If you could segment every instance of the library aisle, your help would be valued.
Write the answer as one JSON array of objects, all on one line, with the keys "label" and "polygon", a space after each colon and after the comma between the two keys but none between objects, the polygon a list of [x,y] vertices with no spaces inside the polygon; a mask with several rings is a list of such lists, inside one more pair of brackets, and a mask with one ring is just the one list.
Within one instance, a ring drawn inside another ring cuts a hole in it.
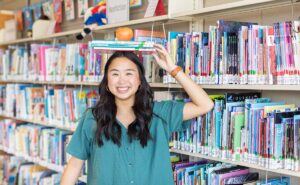
[{"label": "library aisle", "polygon": [[[167,140],[165,152],[169,154],[167,158],[151,159],[163,163],[148,165],[161,170],[158,174],[169,174],[162,165],[167,163],[172,171],[170,178],[173,185],[300,185],[300,0],[101,0],[1,0],[0,5],[0,185],[58,185],[68,176],[64,172],[73,170],[73,177],[63,184],[94,185],[93,176],[97,159],[91,157],[105,157],[101,160],[116,162],[112,156],[100,155],[112,145],[121,149],[125,141],[118,144],[113,139],[109,146],[105,143],[101,145],[85,143],[86,139],[95,140],[104,137],[109,140],[109,133],[120,139],[120,134],[127,134],[130,143],[143,144],[138,139],[147,137],[152,124],[136,124],[158,115],[142,113],[143,119],[135,119],[125,131],[117,117],[117,110],[111,113],[96,112],[104,115],[102,120],[109,120],[109,124],[103,126],[90,118],[92,132],[87,135],[83,122],[90,109],[100,106],[103,91],[107,91],[113,100],[117,99],[107,85],[98,87],[102,81],[107,82],[105,65],[116,50],[134,53],[145,70],[145,79],[153,93],[153,101],[167,104],[172,101],[174,107],[192,101],[175,77],[177,72],[181,70],[208,94],[208,100],[214,103],[213,108],[206,113],[181,124],[182,129],[173,129],[169,134],[170,125],[164,126]],[[162,178],[149,173],[133,178],[132,173],[141,168],[133,165],[136,156],[159,156],[146,145],[140,152],[123,153],[121,157],[130,160],[129,167],[137,168],[126,171],[126,175],[108,175],[104,178],[113,185],[118,185],[118,178],[125,176],[131,179],[123,184],[153,185],[154,179]],[[167,50],[176,69],[169,73],[160,67],[153,55],[156,50],[156,44],[160,44]],[[78,143],[78,153],[71,155],[70,142],[74,145],[75,139]],[[71,169],[70,161],[74,161],[74,157],[83,167],[79,169]],[[183,109],[175,109],[180,111],[165,116],[174,122]],[[95,154],[83,155],[82,150],[92,147]],[[161,140],[153,140],[156,146],[164,145]],[[141,178],[148,179],[147,183],[139,184]],[[142,104],[134,109],[146,110]],[[151,160],[145,157],[144,162],[150,164]],[[114,164],[122,169],[130,168]],[[148,131],[142,132],[144,125]],[[102,172],[112,168],[108,166]],[[127,91],[121,86],[120,91]]]}]

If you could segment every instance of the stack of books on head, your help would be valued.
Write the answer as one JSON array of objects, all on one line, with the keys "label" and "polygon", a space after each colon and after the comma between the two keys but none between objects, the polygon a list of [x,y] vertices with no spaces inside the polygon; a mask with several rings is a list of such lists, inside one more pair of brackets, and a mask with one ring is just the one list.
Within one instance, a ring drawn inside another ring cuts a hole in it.
[{"label": "stack of books on head", "polygon": [[47,121],[55,125],[64,126],[69,127],[74,129],[77,121],[86,109],[95,105],[99,97],[96,88],[67,88],[59,86],[52,87],[48,86],[47,88],[38,85],[26,84],[9,84],[5,85],[0,85],[0,112],[8,116],[12,116],[20,118],[29,119],[36,121]]},{"label": "stack of books on head", "polygon": [[300,110],[293,104],[286,104],[283,102],[274,102],[269,98],[260,98],[260,93],[242,93],[238,94],[228,93],[224,95],[211,95],[215,105],[214,109],[210,112],[193,120],[186,131],[174,132],[171,141],[174,148],[190,152],[197,153],[223,159],[246,162],[272,169],[284,169],[296,171],[300,171],[300,132]]},{"label": "stack of books on head", "polygon": [[290,185],[290,178],[288,177],[268,178],[266,181],[263,177],[261,181],[257,172],[252,172],[246,167],[239,166],[223,163],[209,162],[205,160],[201,161],[190,162],[186,161],[181,161],[173,162],[172,165],[174,180],[174,184],[179,185],[209,184],[210,185],[271,185]]},{"label": "stack of books on head", "polygon": [[154,46],[154,42],[146,41],[112,41],[100,40],[97,40],[89,42],[89,46],[91,49],[109,51],[134,51],[147,52],[151,52],[155,51]]},{"label": "stack of books on head", "polygon": [[[210,26],[208,32],[194,32],[190,33],[176,32],[169,32],[168,40],[169,50],[174,61],[184,69],[185,73],[191,76],[193,80],[200,84],[300,84],[300,21],[288,21],[276,23],[272,26],[266,26],[248,22],[240,22],[219,20],[216,26]],[[164,78],[164,83],[176,82],[167,74]]]}]

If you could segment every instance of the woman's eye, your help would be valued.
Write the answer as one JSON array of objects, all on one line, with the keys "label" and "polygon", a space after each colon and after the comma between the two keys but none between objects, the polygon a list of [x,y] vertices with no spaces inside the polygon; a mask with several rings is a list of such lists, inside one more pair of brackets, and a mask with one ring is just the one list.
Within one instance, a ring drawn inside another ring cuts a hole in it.
[{"label": "woman's eye", "polygon": [[113,73],[112,76],[118,76],[118,74],[117,73]]},{"label": "woman's eye", "polygon": [[134,75],[131,73],[126,73],[127,76]]}]

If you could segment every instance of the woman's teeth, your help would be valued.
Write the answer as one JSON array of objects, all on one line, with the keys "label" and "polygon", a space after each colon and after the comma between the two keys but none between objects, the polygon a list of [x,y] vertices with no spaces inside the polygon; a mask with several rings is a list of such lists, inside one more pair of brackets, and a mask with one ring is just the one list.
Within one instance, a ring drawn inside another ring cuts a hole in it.
[{"label": "woman's teeth", "polygon": [[129,88],[130,87],[119,87],[116,89],[120,92],[127,92]]}]

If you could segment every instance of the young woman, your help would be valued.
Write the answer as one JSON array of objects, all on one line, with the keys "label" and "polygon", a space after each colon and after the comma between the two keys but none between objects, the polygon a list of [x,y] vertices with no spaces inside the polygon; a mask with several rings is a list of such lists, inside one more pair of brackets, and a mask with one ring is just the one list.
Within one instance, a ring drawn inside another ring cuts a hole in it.
[{"label": "young woman", "polygon": [[160,67],[170,73],[184,89],[192,101],[187,103],[172,101],[154,102],[152,92],[144,76],[144,69],[137,56],[131,52],[115,52],[106,63],[104,76],[99,88],[99,92],[101,97],[97,105],[86,112],[81,119],[75,132],[67,148],[67,152],[72,156],[67,165],[62,178],[61,185],[73,185],[77,180],[85,160],[88,160],[88,176],[87,181],[89,185],[172,185],[173,181],[168,142],[171,132],[183,129],[183,121],[191,119],[209,112],[213,107],[213,103],[200,86],[195,83],[177,66],[173,62],[165,48],[160,45],[155,45],[156,53],[153,55]]}]

